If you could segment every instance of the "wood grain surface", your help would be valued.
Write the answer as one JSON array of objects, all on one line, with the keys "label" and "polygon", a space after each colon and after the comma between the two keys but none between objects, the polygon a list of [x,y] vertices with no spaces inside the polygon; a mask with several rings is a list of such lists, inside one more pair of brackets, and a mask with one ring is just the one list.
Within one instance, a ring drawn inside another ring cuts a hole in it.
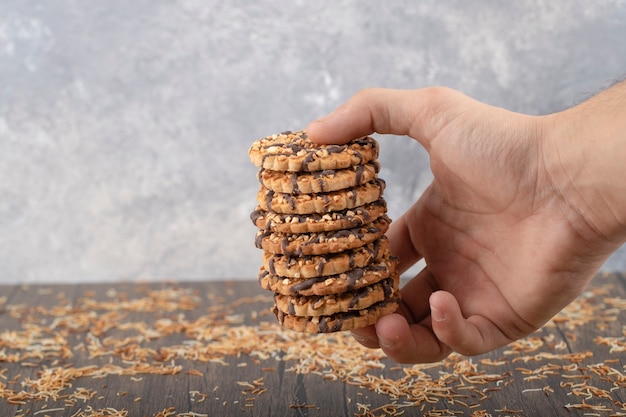
[{"label": "wood grain surface", "polygon": [[280,328],[269,311],[273,298],[252,281],[84,285],[0,286],[0,417],[9,416],[138,416],[163,417],[246,416],[380,416],[385,415],[466,416],[626,416],[626,281],[623,274],[603,274],[596,277],[589,289],[537,333],[490,353],[472,358],[454,355],[439,363],[418,365],[398,365],[386,359],[379,350],[368,350],[354,342],[348,333],[309,336]]}]

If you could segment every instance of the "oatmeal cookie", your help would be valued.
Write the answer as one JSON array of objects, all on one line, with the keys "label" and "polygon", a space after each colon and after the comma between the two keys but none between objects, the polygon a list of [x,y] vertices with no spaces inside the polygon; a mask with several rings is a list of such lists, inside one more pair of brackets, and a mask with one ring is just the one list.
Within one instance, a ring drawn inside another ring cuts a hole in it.
[{"label": "oatmeal cookie", "polygon": [[349,168],[355,165],[361,165],[378,158],[379,148],[376,140],[368,136],[356,139],[342,145],[324,145],[311,142],[304,131],[293,132],[286,131],[281,133],[262,138],[254,142],[248,152],[251,162],[258,167],[277,171],[308,172]]}]

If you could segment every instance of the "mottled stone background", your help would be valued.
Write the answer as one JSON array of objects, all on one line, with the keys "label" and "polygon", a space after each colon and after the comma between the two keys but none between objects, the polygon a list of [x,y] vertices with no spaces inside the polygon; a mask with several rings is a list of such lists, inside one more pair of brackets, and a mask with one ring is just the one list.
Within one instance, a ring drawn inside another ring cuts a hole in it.
[{"label": "mottled stone background", "polygon": [[[253,246],[254,228],[248,219],[258,187],[254,168],[248,161],[247,150],[253,139],[280,131],[301,129],[311,120],[331,110],[365,86],[412,88],[434,85],[452,86],[480,100],[521,112],[543,114],[569,107],[626,75],[626,1],[569,0],[495,1],[380,1],[368,0],[322,1],[170,0],[34,1],[6,0],[0,2],[0,282],[61,282],[152,279],[255,279],[262,253]],[[417,144],[405,138],[382,138],[382,176],[388,181],[387,198],[394,219],[408,207],[430,181],[427,157]],[[623,250],[611,258],[604,269],[624,269],[626,256]]]}]

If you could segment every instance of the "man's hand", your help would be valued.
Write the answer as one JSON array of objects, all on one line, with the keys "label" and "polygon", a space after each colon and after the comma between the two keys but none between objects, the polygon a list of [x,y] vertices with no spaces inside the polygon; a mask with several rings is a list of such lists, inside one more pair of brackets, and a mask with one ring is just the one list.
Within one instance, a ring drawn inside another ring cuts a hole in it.
[{"label": "man's hand", "polygon": [[560,151],[561,142],[553,133],[556,120],[564,116],[542,117],[522,115],[480,103],[446,87],[410,91],[371,89],[362,91],[334,112],[306,127],[309,138],[318,143],[340,143],[375,132],[409,136],[419,141],[429,154],[434,180],[415,204],[401,217],[393,222],[388,234],[393,254],[399,256],[401,273],[423,257],[427,266],[402,288],[402,304],[398,312],[381,318],[376,325],[353,331],[354,337],[365,346],[382,349],[394,361],[406,363],[438,361],[454,351],[467,355],[484,353],[527,335],[540,327],[582,292],[604,261],[623,242],[623,234],[611,234],[593,211],[581,206],[586,201],[571,183],[570,167],[578,165],[582,152]]}]

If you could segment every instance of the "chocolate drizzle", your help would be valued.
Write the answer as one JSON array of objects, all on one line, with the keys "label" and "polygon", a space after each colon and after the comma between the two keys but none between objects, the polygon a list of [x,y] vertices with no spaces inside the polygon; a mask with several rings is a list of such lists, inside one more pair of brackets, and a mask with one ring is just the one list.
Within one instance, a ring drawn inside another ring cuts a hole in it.
[{"label": "chocolate drizzle", "polygon": [[272,211],[272,203],[275,192],[271,190],[266,190],[266,205],[268,209],[268,210]]},{"label": "chocolate drizzle", "polygon": [[260,249],[264,248],[262,246],[263,238],[264,240],[267,236],[271,235],[271,233],[267,231],[260,230],[256,235],[255,238],[255,246]]},{"label": "chocolate drizzle", "polygon": [[319,255],[318,260],[316,267],[316,270],[321,274],[323,273],[325,265],[328,263],[328,258],[325,256],[320,256]]},{"label": "chocolate drizzle", "polygon": [[369,287],[363,287],[354,293],[353,296],[348,305],[348,307],[351,311],[358,304],[360,300],[366,297],[369,293]]},{"label": "chocolate drizzle", "polygon": [[327,320],[327,318],[326,317],[322,317],[320,320],[319,325],[320,332],[324,333],[328,333],[329,331]]},{"label": "chocolate drizzle", "polygon": [[312,288],[316,283],[324,282],[327,278],[323,276],[317,277],[306,279],[299,281],[299,283],[294,285],[290,288],[290,292],[294,295],[298,294],[305,290]]},{"label": "chocolate drizzle", "polygon": [[291,210],[295,210],[296,205],[296,201],[294,197],[292,195],[283,193],[282,195],[283,197],[288,203]]},{"label": "chocolate drizzle", "polygon": [[356,176],[356,183],[360,185],[361,181],[364,171],[364,166],[362,165],[358,165],[355,170]]},{"label": "chocolate drizzle", "polygon": [[315,159],[316,155],[314,152],[308,152],[304,159],[302,160],[301,165],[301,170],[305,171],[310,163]]},{"label": "chocolate drizzle", "polygon": [[274,275],[276,275],[275,264],[275,260],[273,256],[269,261],[269,272]]},{"label": "chocolate drizzle", "polygon": [[291,183],[292,187],[292,193],[296,194],[299,193],[298,178],[298,174],[296,173],[292,173],[290,176]]},{"label": "chocolate drizzle", "polygon": [[[350,290],[354,289],[355,285],[356,285],[357,281],[363,277],[365,273],[363,269],[361,268],[354,268],[345,273],[348,284],[347,289]],[[383,268],[387,268],[384,266],[380,267]]]},{"label": "chocolate drizzle", "polygon": [[[259,207],[258,207],[250,214],[250,218],[252,222],[252,223],[256,225],[259,221],[260,219],[264,218],[267,213],[266,211]],[[266,227],[267,230],[270,227]]]}]

